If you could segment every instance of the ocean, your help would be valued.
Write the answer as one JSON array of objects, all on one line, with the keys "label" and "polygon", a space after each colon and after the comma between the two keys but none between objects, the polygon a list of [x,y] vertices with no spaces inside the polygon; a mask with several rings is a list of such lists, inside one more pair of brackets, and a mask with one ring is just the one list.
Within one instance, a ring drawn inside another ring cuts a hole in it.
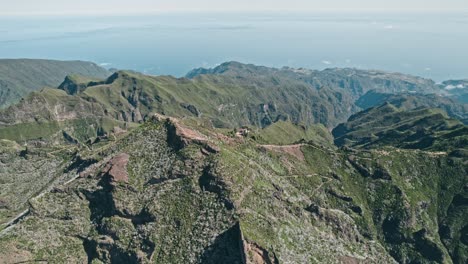
[{"label": "ocean", "polygon": [[68,60],[90,60],[108,68],[130,69],[150,74],[183,76],[194,67],[212,67],[226,61],[237,61],[275,67],[289,66],[316,69],[339,67],[353,67],[365,69],[377,69],[401,72],[431,78],[437,81],[452,79],[468,78],[468,14],[462,13],[300,13],[290,14],[268,13],[166,13],[136,16],[76,16],[0,17],[0,58],[38,58]]}]

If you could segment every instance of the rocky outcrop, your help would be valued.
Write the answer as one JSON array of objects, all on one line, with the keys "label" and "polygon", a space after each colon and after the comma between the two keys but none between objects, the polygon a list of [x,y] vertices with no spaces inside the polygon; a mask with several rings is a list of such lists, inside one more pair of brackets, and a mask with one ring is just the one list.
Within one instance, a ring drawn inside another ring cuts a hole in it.
[{"label": "rocky outcrop", "polygon": [[129,161],[130,156],[129,155],[125,153],[121,153],[111,159],[106,165],[103,169],[103,173],[104,177],[109,177],[112,184],[123,183],[128,183],[128,178],[127,165]]},{"label": "rocky outcrop", "polygon": [[169,145],[173,147],[175,150],[179,150],[193,143],[195,143],[204,146],[203,150],[205,154],[219,152],[219,148],[214,145],[210,141],[207,136],[194,129],[182,124],[177,118],[168,117],[160,114],[156,114],[152,117],[154,121],[162,123],[166,127],[167,133],[167,138]]},{"label": "rocky outcrop", "polygon": [[71,76],[67,76],[63,82],[58,86],[58,89],[64,90],[68,94],[73,95],[79,93],[80,93],[86,89],[87,85],[87,83],[80,83],[75,79]]},{"label": "rocky outcrop", "polygon": [[243,240],[243,247],[245,259],[245,263],[248,264],[279,264],[279,263],[278,259],[274,256],[270,256],[271,254],[266,250],[254,243],[251,243],[247,241]]}]

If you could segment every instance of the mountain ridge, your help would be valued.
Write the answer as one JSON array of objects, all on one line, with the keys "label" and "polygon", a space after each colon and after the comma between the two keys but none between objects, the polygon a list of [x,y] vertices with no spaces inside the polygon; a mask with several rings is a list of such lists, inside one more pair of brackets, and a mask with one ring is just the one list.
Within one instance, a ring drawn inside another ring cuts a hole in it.
[{"label": "mountain ridge", "polygon": [[30,92],[41,88],[47,86],[57,87],[68,74],[76,74],[87,75],[91,77],[104,78],[108,77],[110,72],[92,62],[78,61],[64,61],[35,59],[0,59],[0,108],[3,108],[19,101],[20,98],[25,96]]},{"label": "mountain ridge", "polygon": [[[468,131],[467,126],[452,118],[442,109],[431,106],[453,107],[453,115],[465,111],[450,99],[439,100],[431,94],[407,92],[424,90],[424,84],[412,84],[393,76],[349,78],[331,68],[319,76],[304,70],[258,68],[237,64],[241,71],[221,70],[216,74],[201,74],[192,79],[167,76],[149,76],[129,71],[117,71],[105,80],[95,81],[79,76],[67,76],[60,88],[44,88],[29,95],[18,103],[0,112],[0,258],[8,263],[46,260],[55,263],[418,263],[465,263],[468,259],[467,229],[468,209]],[[361,111],[356,102],[369,92],[378,94],[371,107]],[[386,96],[395,90],[403,94]]]}]

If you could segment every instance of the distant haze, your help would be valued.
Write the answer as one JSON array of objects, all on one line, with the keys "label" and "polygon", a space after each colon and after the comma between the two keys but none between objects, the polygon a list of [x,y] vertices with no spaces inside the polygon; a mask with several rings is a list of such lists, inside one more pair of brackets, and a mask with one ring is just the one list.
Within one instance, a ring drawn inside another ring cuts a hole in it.
[{"label": "distant haze", "polygon": [[85,0],[75,1],[53,0],[17,0],[13,1],[1,0],[0,7],[0,15],[53,14],[61,15],[72,14],[127,14],[161,12],[182,11],[201,11],[205,12],[214,11],[305,11],[318,11],[322,10],[335,11],[364,10],[374,10],[403,11],[407,10],[418,11],[439,11],[468,10],[468,1],[464,0],[348,0],[290,0],[286,1],[282,0],[223,0],[174,0],[170,1],[148,0]]},{"label": "distant haze", "polygon": [[355,14],[332,13],[324,14],[260,14],[170,13],[151,15],[117,16],[80,16],[0,17],[0,58],[39,58],[69,60],[90,60],[109,68],[131,69],[150,74],[168,74],[181,76],[196,67],[211,67],[223,62],[233,60],[261,65],[279,67],[286,66],[319,69],[337,67],[351,67],[395,71],[429,77],[439,81],[449,79],[468,78],[468,33],[468,16],[462,13],[428,14],[405,13],[386,14],[381,13]]},{"label": "distant haze", "polygon": [[468,78],[468,9],[468,0],[251,0],[224,1],[220,0],[175,0],[171,1],[149,0],[82,0],[78,1],[52,0],[0,0],[0,58],[38,58],[68,60],[90,60],[108,68],[131,69],[150,74],[167,74],[182,76],[194,67],[211,67],[223,62],[233,60],[261,65],[279,67],[286,66],[319,69],[337,67],[350,67],[403,72],[431,78],[440,81],[448,79]]}]

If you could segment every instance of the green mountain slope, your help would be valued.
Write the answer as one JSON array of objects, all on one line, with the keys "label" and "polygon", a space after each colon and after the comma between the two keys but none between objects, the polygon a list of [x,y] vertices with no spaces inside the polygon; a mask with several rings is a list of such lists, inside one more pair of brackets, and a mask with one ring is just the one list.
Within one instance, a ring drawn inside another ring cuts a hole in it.
[{"label": "green mountain slope", "polygon": [[[342,124],[333,130],[336,145],[360,149],[351,152],[362,152],[366,149],[379,154],[369,159],[365,159],[350,157],[349,161],[362,173],[376,179],[384,179],[399,187],[403,196],[423,197],[432,203],[437,201],[437,210],[432,212],[434,225],[430,230],[439,232],[434,236],[438,237],[450,255],[452,263],[465,263],[468,258],[468,245],[465,238],[467,234],[468,206],[467,200],[468,194],[467,182],[468,178],[468,127],[457,120],[448,118],[444,110],[423,108],[408,110],[386,103],[352,116],[347,123]],[[407,253],[401,247],[404,240],[415,242],[415,246],[424,252],[425,257],[435,256],[437,250],[434,244],[421,245],[418,241],[420,235],[425,236],[430,229],[425,228],[413,233],[413,237],[409,239],[403,235],[392,236],[395,240],[388,245],[397,249],[392,255],[400,257],[400,261],[407,262]],[[375,163],[387,159],[390,153],[404,153],[399,157],[394,156],[388,160],[384,170]],[[440,165],[447,162],[441,171],[432,167],[431,162],[436,162]],[[405,171],[398,174],[392,174],[389,167]],[[424,155],[422,150],[434,159],[420,160]],[[401,226],[401,223],[390,222],[389,227]],[[424,170],[432,168],[424,172],[413,174],[419,168]],[[442,263],[442,259],[431,259],[435,262]],[[419,184],[409,183],[415,179]],[[421,206],[424,202],[420,201],[417,205]],[[409,179],[402,179],[410,175]],[[428,212],[427,216],[432,214]]]},{"label": "green mountain slope", "polygon": [[271,68],[249,64],[244,64],[236,62],[226,62],[217,67],[210,69],[199,68],[194,70],[187,74],[187,78],[195,78],[202,75],[215,75],[228,76],[249,79],[253,79],[262,78],[266,76],[270,77],[283,78],[302,82],[316,88],[325,87],[347,91],[355,98],[361,96],[370,90],[375,90],[388,93],[415,92],[424,93],[436,93],[440,92],[440,87],[435,84],[435,82],[429,79],[398,73],[394,73],[375,70],[364,70],[348,68],[331,68],[320,71],[305,69],[297,69],[286,67],[279,69]]},{"label": "green mountain slope", "polygon": [[[68,77],[60,89],[67,90],[66,86],[82,92],[71,95],[59,89],[43,89],[30,95],[18,104],[6,109],[0,113],[0,136],[13,140],[20,140],[21,131],[13,128],[18,124],[36,127],[40,130],[44,125],[48,126],[52,123],[92,118],[105,118],[127,123],[139,123],[155,113],[162,113],[170,116],[200,118],[207,120],[215,127],[233,128],[246,125],[265,127],[280,120],[309,125],[320,123],[330,127],[347,117],[349,111],[355,111],[350,100],[344,100],[346,96],[326,88],[316,89],[285,80],[273,85],[268,77],[256,83],[235,78],[219,76],[202,76],[193,80],[175,78],[167,76],[152,77],[120,70],[103,82],[90,82],[84,87],[78,88]],[[18,132],[8,134],[18,136],[14,138],[5,136],[6,130]]]},{"label": "green mountain slope", "polygon": [[[304,146],[306,152],[299,158],[277,150],[265,152],[264,147],[241,141],[227,145],[216,138],[216,134],[203,134],[207,130],[196,131],[182,125],[165,120],[145,125],[119,140],[96,152],[83,153],[82,159],[94,165],[92,169],[68,166],[71,170],[67,175],[81,172],[79,178],[31,201],[32,206],[27,216],[0,239],[0,245],[3,259],[46,259],[51,262],[69,261],[74,262],[93,261],[134,263],[141,262],[165,263],[184,262],[233,263],[242,262],[244,258],[275,262],[318,261],[328,259],[365,259],[392,263],[391,259],[382,247],[371,242],[354,227],[354,220],[343,213],[325,207],[316,212],[308,209],[313,201],[318,202],[326,192],[327,187],[337,183],[326,169],[327,165],[319,168],[309,165],[304,159],[313,162],[318,152],[312,147]],[[176,136],[197,134],[198,140],[180,137],[174,140]],[[39,242],[39,236],[46,241],[56,241],[52,244]],[[190,142],[180,149],[182,139]],[[294,169],[289,167],[291,162],[298,163]],[[28,246],[21,241],[33,241]],[[336,234],[336,238],[326,234]],[[209,136],[214,140],[206,141]],[[312,175],[303,175],[304,171]],[[309,189],[302,186],[315,187]],[[276,217],[271,213],[280,214]]]},{"label": "green mountain slope", "polygon": [[[251,138],[226,134],[222,131],[188,121],[159,117],[116,139],[102,142],[91,149],[80,150],[78,155],[58,152],[48,152],[63,162],[51,170],[55,184],[38,197],[29,200],[29,209],[19,222],[15,222],[0,234],[0,257],[7,260],[46,260],[50,262],[161,263],[242,263],[246,258],[249,263],[339,263],[345,261],[365,261],[369,263],[419,262],[424,263],[463,263],[467,256],[463,236],[466,213],[464,202],[460,202],[466,182],[466,164],[445,155],[417,150],[400,150],[341,151],[316,141],[292,145],[275,145],[263,138],[260,143]],[[30,147],[26,155],[29,160],[38,159],[44,147]],[[12,150],[10,155],[21,160],[20,153]],[[4,200],[4,206],[10,206],[11,202]]]},{"label": "green mountain slope", "polygon": [[[184,78],[165,76],[149,76],[127,71],[119,71],[103,81],[76,75],[69,75],[59,88],[45,88],[33,92],[18,103],[0,112],[0,260],[7,263],[30,262],[69,263],[461,263],[468,262],[468,145],[468,129],[459,121],[448,117],[444,110],[425,106],[443,107],[462,114],[464,108],[450,108],[452,101],[423,94],[433,83],[421,78],[380,72],[343,69],[316,71],[268,68],[230,62],[212,70],[197,69]],[[356,100],[372,93],[372,86],[379,96],[394,92],[417,91],[415,95],[407,94],[374,99],[393,101],[357,113]],[[334,125],[347,119],[352,114],[349,120],[329,132]]]},{"label": "green mountain slope", "polygon": [[[0,113],[0,136],[13,140],[32,139],[32,137],[24,134],[30,131],[48,130],[52,127],[55,132],[61,132],[57,122],[77,120],[79,124],[87,124],[92,118],[90,134],[98,135],[98,130],[105,133],[116,126],[125,129],[129,124],[141,122],[156,112],[177,117],[202,118],[216,127],[231,128],[246,126],[266,127],[279,121],[287,121],[308,127],[314,124],[322,124],[330,129],[342,122],[362,107],[367,107],[387,99],[397,105],[404,105],[408,110],[419,106],[434,107],[442,107],[452,116],[462,120],[466,119],[466,105],[462,105],[441,96],[425,94],[403,96],[387,94],[386,92],[402,92],[406,91],[431,92],[437,89],[430,80],[393,73],[347,69],[330,69],[322,71],[299,70],[287,68],[277,69],[230,62],[210,70],[198,69],[188,74],[189,78],[175,78],[168,76],[149,76],[127,71],[119,71],[103,81],[77,75],[68,75],[59,88],[69,94],[61,93],[52,89],[45,89],[32,94],[23,101]],[[377,101],[371,98],[372,93],[382,94]],[[121,124],[111,124],[110,120],[117,121]],[[77,130],[90,130],[79,126]],[[28,128],[15,127],[19,124]]]},{"label": "green mountain slope", "polygon": [[378,92],[373,89],[362,96],[356,101],[356,105],[363,109],[367,109],[373,107],[378,106],[386,102],[398,107],[409,110],[421,107],[434,108],[439,108],[444,110],[451,117],[466,123],[468,122],[468,104],[459,103],[455,100],[448,97],[434,94],[401,93],[395,94]]},{"label": "green mountain slope", "polygon": [[[373,89],[379,89],[383,92],[396,91],[405,91],[432,92],[434,84],[429,80],[398,74],[347,69],[330,69],[322,71],[297,70],[288,68],[278,69],[229,62],[210,70],[198,69],[188,74],[190,79],[165,76],[149,76],[127,71],[119,71],[104,81],[73,75],[68,76],[59,88],[67,92],[68,96],[62,95],[63,99],[56,99],[58,92],[48,88],[32,94],[22,102],[0,113],[0,122],[6,126],[18,123],[28,123],[28,127],[56,127],[55,122],[93,117],[117,120],[124,123],[138,123],[154,113],[161,113],[172,116],[181,117],[202,118],[212,123],[214,127],[233,128],[248,125],[264,127],[279,121],[287,121],[308,126],[315,124],[322,124],[329,128],[347,120],[350,115],[359,111],[364,92]],[[464,118],[464,108],[447,99],[439,105],[454,110],[449,112]],[[418,101],[414,106],[430,106],[435,105],[431,99]],[[16,133],[17,129],[9,128],[9,135],[21,135]],[[94,130],[102,126],[97,124]],[[16,139],[10,136],[6,139]]]},{"label": "green mountain slope", "polygon": [[464,125],[458,120],[448,118],[444,110],[423,108],[407,111],[398,108],[388,103],[386,103],[378,107],[371,108],[350,117],[347,123],[341,124],[332,131],[335,138],[335,142],[339,147],[344,145],[353,147],[372,148],[389,145],[401,148],[423,149],[427,149],[443,151],[452,151],[458,149],[465,149],[468,145],[468,127]]},{"label": "green mountain slope", "polygon": [[59,61],[47,60],[25,59],[0,59],[0,109],[15,103],[21,98],[30,92],[46,86],[55,87],[59,85],[67,75],[76,74],[93,77],[101,79],[107,78],[110,74],[108,71],[91,62],[75,61]]}]

